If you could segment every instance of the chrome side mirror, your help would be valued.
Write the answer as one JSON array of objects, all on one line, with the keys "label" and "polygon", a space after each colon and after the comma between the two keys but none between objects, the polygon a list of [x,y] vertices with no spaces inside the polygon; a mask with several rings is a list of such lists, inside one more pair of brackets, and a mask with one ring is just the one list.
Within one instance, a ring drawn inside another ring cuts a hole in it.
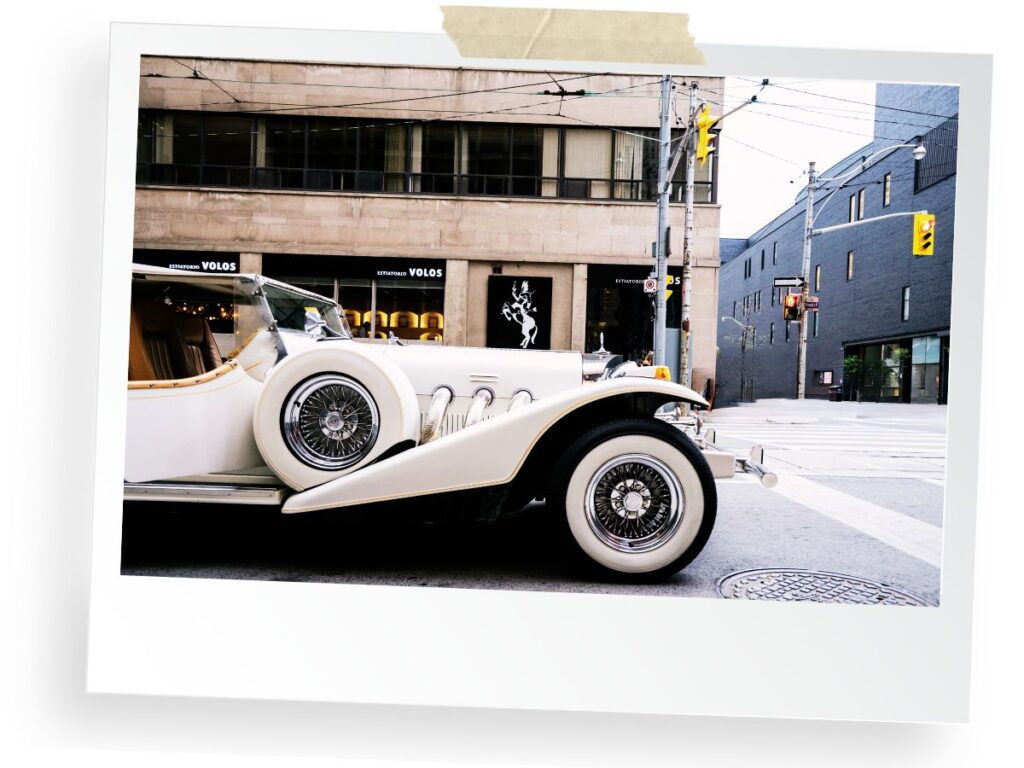
[{"label": "chrome side mirror", "polygon": [[304,330],[311,338],[318,341],[324,339],[327,335],[325,328],[327,324],[324,318],[318,312],[307,310],[305,316]]}]

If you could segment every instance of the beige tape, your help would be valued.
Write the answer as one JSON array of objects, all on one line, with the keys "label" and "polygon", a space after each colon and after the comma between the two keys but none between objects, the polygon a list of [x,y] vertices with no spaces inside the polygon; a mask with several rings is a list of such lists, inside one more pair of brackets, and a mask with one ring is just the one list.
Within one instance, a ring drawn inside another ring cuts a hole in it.
[{"label": "beige tape", "polygon": [[588,60],[614,62],[644,62],[697,65],[706,63],[688,30],[688,14],[678,13],[460,6],[441,6],[444,16],[443,28],[458,48],[460,55],[466,58],[486,58],[560,60]]}]

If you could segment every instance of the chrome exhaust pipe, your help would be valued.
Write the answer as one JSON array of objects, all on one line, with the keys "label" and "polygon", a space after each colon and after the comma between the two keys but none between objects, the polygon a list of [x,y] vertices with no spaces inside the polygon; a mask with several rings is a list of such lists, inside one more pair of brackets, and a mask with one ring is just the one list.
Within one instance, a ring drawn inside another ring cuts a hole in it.
[{"label": "chrome exhaust pipe", "polygon": [[437,437],[447,409],[453,397],[453,393],[451,389],[445,386],[441,386],[434,391],[432,399],[424,421],[420,439],[420,444],[428,443]]},{"label": "chrome exhaust pipe", "polygon": [[489,388],[482,387],[474,393],[473,400],[468,411],[465,424],[466,427],[472,426],[482,420],[485,411],[489,406],[494,398],[493,393]]}]

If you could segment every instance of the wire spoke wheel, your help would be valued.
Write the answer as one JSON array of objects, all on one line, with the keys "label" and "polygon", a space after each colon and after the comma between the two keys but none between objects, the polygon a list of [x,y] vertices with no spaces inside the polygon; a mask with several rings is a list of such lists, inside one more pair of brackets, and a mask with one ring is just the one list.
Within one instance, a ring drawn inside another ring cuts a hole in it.
[{"label": "wire spoke wheel", "polygon": [[640,553],[654,550],[671,538],[682,520],[685,503],[684,494],[679,480],[669,467],[653,456],[641,454],[631,454],[616,457],[602,465],[591,478],[585,492],[585,515],[590,528],[603,543],[619,552]]},{"label": "wire spoke wheel", "polygon": [[315,376],[299,384],[286,399],[282,409],[282,428],[287,446],[298,459],[310,466],[327,470],[339,470],[353,465],[365,457],[375,443],[380,424],[379,411],[370,393],[359,382],[345,375],[332,373]]}]

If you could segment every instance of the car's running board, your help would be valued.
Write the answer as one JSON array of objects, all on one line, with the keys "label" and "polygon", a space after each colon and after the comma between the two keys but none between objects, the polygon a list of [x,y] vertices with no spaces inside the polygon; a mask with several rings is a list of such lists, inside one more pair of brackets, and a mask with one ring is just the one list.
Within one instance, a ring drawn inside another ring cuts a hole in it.
[{"label": "car's running board", "polygon": [[281,505],[288,492],[288,488],[271,486],[190,483],[167,483],[163,482],[131,483],[125,482],[124,487],[124,500],[129,501],[172,501],[201,503],[205,502],[259,505]]}]

